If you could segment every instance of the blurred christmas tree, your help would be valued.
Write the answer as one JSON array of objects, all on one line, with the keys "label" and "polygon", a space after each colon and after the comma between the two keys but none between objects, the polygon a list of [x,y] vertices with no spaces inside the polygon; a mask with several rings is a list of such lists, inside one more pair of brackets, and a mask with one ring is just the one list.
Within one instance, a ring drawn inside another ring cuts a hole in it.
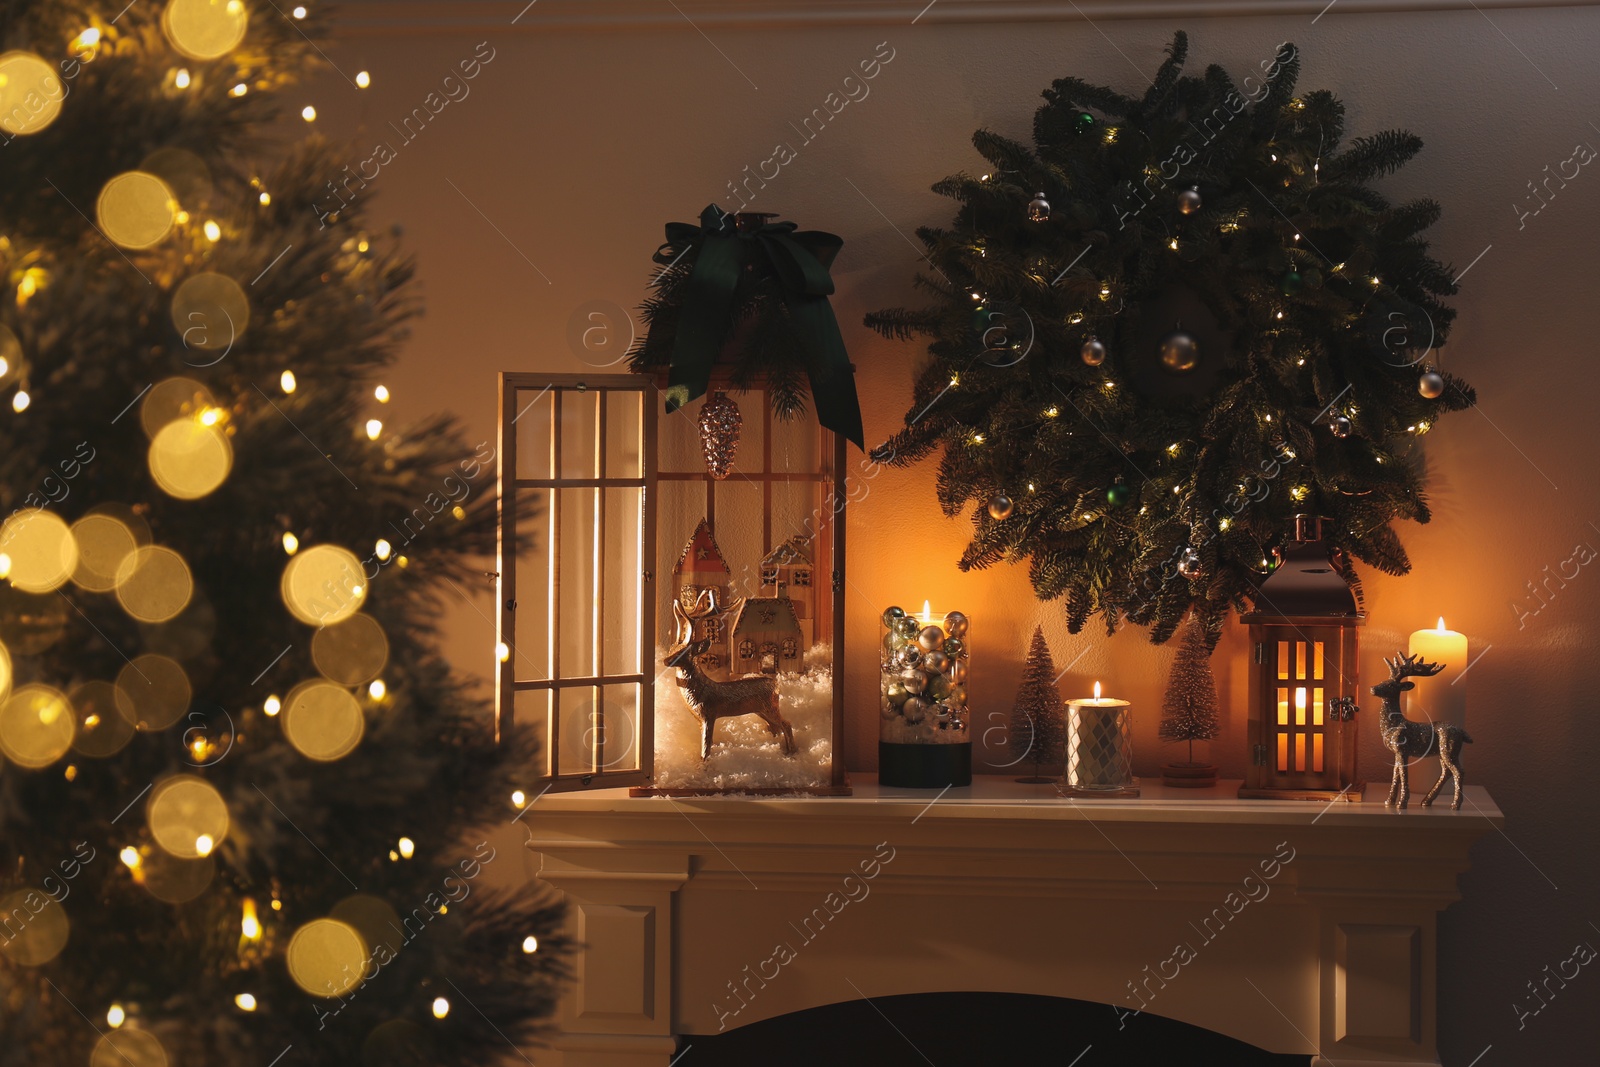
[{"label": "blurred christmas tree", "polygon": [[1062,704],[1056,685],[1057,672],[1041,627],[1035,627],[1021,682],[1013,705],[1010,741],[1012,750],[1019,760],[1031,760],[1033,775],[1018,780],[1026,782],[1044,782],[1052,780],[1041,774],[1042,767],[1062,760],[1064,753],[1065,729]]},{"label": "blurred christmas tree", "polygon": [[1163,741],[1188,741],[1188,763],[1194,765],[1193,742],[1215,739],[1219,729],[1218,704],[1214,677],[1210,667],[1210,648],[1205,627],[1192,615],[1184,629],[1179,650],[1172,667],[1163,704],[1159,735]]},{"label": "blurred christmas tree", "polygon": [[265,137],[283,96],[320,58],[318,16],[235,0],[84,4],[7,2],[0,26],[0,259],[5,299],[0,305],[0,515],[0,867],[0,1065],[479,1064],[534,1036],[551,1009],[564,959],[558,906],[490,891],[497,850],[468,830],[515,816],[526,753],[495,742],[490,712],[435,651],[440,586],[478,576],[496,538],[491,448],[469,446],[448,417],[397,430],[376,417],[390,394],[376,382],[416,309],[409,264],[349,210],[331,214],[314,203],[349,158],[317,140],[275,147]]}]

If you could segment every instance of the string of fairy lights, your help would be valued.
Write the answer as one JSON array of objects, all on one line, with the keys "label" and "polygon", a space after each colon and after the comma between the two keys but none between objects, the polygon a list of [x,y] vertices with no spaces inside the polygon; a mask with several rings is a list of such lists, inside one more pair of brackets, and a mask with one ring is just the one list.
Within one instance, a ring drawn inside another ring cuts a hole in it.
[{"label": "string of fairy lights", "polygon": [[[383,675],[390,648],[381,624],[362,610],[370,591],[361,559],[339,544],[305,544],[293,529],[277,534],[287,560],[279,584],[283,604],[294,618],[312,628],[311,656],[319,675],[266,698],[260,710],[297,752],[318,764],[339,760],[358,748],[369,720],[395,699]],[[137,508],[102,503],[71,523],[45,506],[19,508],[0,525],[0,581],[25,594],[48,594],[68,587],[113,597],[130,619],[152,625],[175,620],[194,604],[196,583],[181,553],[158,542]],[[68,692],[36,682],[13,687],[12,652],[0,641],[0,756],[21,768],[43,770],[66,760],[65,778],[75,780],[80,757],[107,758],[121,751],[137,733],[167,730],[180,722],[194,695],[188,674],[176,659],[153,652],[134,657],[113,681],[82,681]],[[212,190],[205,164],[189,152],[164,149],[105,183],[92,212],[98,232],[120,250],[140,254],[180,245],[185,258],[200,262],[233,232],[225,218],[196,218]],[[144,804],[146,835],[121,847],[117,856],[131,882],[166,903],[186,903],[202,895],[215,878],[215,854],[229,836],[231,818],[223,795],[200,774],[174,774],[155,784]],[[176,376],[152,385],[137,401],[150,474],[160,491],[181,502],[203,499],[225,483],[233,467],[238,404],[226,403],[194,377]],[[358,984],[387,929],[401,926],[391,907],[376,897],[357,894],[325,916],[300,923],[281,949],[291,977],[302,990],[315,997],[339,997]],[[13,137],[38,133],[80,99],[60,90],[67,62],[86,64],[139,38],[122,39],[115,25],[95,21],[67,43],[67,58],[54,65],[33,51],[0,54],[0,127]],[[180,65],[221,60],[243,41],[251,15],[243,0],[168,0],[160,25],[179,62],[162,74],[162,91],[196,93],[213,90],[209,69]],[[222,354],[249,328],[251,308],[243,286],[224,273],[200,270],[177,284],[171,295],[172,324],[189,352]],[[103,1011],[107,1027],[90,1061],[167,1062],[158,1038],[138,1025],[139,1006],[118,1000]],[[38,967],[64,949],[70,925],[64,908],[53,903],[0,948],[12,963]],[[0,322],[0,390],[11,388],[10,409],[20,418],[34,406],[26,348],[16,332]],[[52,280],[41,253],[0,236],[0,260],[11,260],[18,313]],[[255,896],[243,897],[239,922],[239,957],[258,962],[270,938]],[[381,448],[393,444],[380,417],[360,420],[356,433]],[[197,768],[218,756],[215,740],[200,736],[185,742]],[[272,83],[224,78],[222,92],[238,98]],[[380,537],[372,556],[406,569],[411,561]],[[387,853],[393,863],[412,861],[418,844],[402,835]],[[305,388],[293,369],[284,368],[276,383],[286,399]],[[230,992],[240,1013],[263,1008],[255,990]],[[427,1007],[434,1019],[446,1019],[451,1002],[439,995]],[[271,193],[257,178],[250,191],[261,207],[272,204]],[[391,390],[379,383],[371,396],[380,407],[391,402]],[[0,899],[0,913],[10,913],[27,890]],[[266,914],[283,913],[284,903],[274,885]],[[538,952],[539,940],[530,934],[520,944],[524,954]],[[371,86],[371,74],[363,69],[353,79],[360,90]],[[509,799],[521,810],[528,798],[520,788]],[[316,106],[306,102],[300,117],[316,121]],[[358,237],[352,251],[365,256],[369,242]],[[296,5],[288,17],[304,20],[308,8]]]}]

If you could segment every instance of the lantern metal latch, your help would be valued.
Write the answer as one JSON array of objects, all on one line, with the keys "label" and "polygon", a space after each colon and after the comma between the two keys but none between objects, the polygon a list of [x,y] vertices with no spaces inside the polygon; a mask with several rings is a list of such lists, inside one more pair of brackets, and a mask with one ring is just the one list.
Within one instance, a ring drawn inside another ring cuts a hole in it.
[{"label": "lantern metal latch", "polygon": [[1330,705],[1330,712],[1333,719],[1341,722],[1353,720],[1359,710],[1357,702],[1353,697],[1345,696],[1334,699]]},{"label": "lantern metal latch", "polygon": [[1257,744],[1253,746],[1252,760],[1254,765],[1263,766],[1267,765],[1267,746],[1263,744]]}]

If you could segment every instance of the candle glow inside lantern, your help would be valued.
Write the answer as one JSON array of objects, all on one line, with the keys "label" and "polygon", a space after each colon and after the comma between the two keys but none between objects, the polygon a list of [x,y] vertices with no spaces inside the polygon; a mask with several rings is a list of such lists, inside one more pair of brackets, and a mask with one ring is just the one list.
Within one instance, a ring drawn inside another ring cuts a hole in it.
[{"label": "candle glow inside lantern", "polygon": [[1066,769],[1061,789],[1063,795],[1071,797],[1137,797],[1140,792],[1132,773],[1131,730],[1131,706],[1129,701],[1103,696],[1099,681],[1094,684],[1094,697],[1067,701]]},{"label": "candle glow inside lantern", "polygon": [[963,612],[951,611],[937,621],[927,600],[919,617],[896,606],[886,609],[881,615],[879,779],[882,785],[915,788],[935,788],[970,785],[972,752],[968,688],[970,676],[970,620]]}]

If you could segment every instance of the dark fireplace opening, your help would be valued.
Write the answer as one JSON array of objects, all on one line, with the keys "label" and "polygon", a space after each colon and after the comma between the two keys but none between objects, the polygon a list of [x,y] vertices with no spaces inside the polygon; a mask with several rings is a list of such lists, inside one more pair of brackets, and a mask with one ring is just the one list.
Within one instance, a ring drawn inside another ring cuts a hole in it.
[{"label": "dark fireplace opening", "polygon": [[1056,1067],[1210,1067],[1308,1067],[1311,1056],[1274,1054],[1202,1028],[1147,1013],[1135,1016],[1104,1004],[1035,995],[996,993],[922,993],[852,1001],[801,1011],[709,1036],[691,1035],[680,1038],[681,1067],[1011,1067],[1034,1064]]}]

